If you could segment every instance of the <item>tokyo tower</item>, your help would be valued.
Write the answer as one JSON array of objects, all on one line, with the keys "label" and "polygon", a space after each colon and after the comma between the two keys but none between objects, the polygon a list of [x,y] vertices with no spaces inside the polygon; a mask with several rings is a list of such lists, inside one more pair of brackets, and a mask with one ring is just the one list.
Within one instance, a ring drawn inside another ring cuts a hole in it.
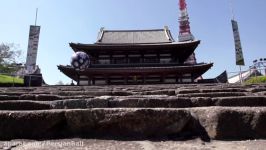
[{"label": "tokyo tower", "polygon": [[[179,0],[180,15],[179,18],[179,32],[178,41],[181,42],[192,41],[194,40],[194,36],[192,34],[190,30],[190,25],[188,13],[187,9],[187,5],[185,0]],[[185,63],[188,64],[194,64],[198,63],[196,61],[195,53],[193,53],[186,61]]]}]

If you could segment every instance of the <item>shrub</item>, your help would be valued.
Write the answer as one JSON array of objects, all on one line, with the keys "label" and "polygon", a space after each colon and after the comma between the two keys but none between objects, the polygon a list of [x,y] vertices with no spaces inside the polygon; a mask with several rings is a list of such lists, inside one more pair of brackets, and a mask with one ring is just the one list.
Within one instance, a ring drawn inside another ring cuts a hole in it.
[{"label": "shrub", "polygon": [[248,84],[255,84],[266,83],[266,76],[256,76],[258,77],[253,77],[246,81],[245,83]]}]

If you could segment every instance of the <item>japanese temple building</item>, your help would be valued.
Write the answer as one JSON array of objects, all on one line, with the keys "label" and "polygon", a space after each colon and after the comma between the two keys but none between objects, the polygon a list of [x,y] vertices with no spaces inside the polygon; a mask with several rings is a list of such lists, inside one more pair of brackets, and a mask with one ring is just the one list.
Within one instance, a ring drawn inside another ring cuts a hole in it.
[{"label": "japanese temple building", "polygon": [[183,42],[177,42],[174,40],[168,27],[164,27],[164,29],[146,30],[106,30],[102,28],[99,33],[96,43],[90,44],[70,43],[70,46],[75,52],[82,51],[86,53],[90,56],[91,62],[90,66],[84,70],[76,70],[71,66],[65,66],[59,65],[58,69],[67,76],[76,81],[78,85],[102,85],[125,84],[163,84],[178,83],[182,84],[187,83],[194,83],[197,78],[201,76],[214,65],[211,63],[204,63],[190,64],[185,62],[201,42],[198,40],[194,40]]}]

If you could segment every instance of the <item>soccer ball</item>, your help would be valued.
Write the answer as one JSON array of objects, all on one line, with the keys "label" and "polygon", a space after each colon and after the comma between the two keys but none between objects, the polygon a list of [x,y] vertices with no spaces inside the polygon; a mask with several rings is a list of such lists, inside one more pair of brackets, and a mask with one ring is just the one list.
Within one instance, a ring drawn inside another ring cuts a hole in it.
[{"label": "soccer ball", "polygon": [[71,65],[77,70],[84,70],[89,67],[90,63],[90,61],[89,57],[86,53],[82,52],[77,52],[73,54],[71,58]]}]

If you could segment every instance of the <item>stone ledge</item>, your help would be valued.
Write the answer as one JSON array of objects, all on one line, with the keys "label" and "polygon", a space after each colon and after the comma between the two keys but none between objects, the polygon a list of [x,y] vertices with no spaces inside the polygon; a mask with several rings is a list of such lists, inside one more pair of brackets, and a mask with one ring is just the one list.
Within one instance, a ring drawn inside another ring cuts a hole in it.
[{"label": "stone ledge", "polygon": [[260,138],[266,138],[266,107],[243,107],[239,108],[233,107],[205,107],[201,108],[170,109],[164,108],[143,109],[129,108],[118,108],[108,109],[104,108],[100,109],[85,109],[63,110],[35,111],[0,111],[0,140],[7,140],[21,138],[36,139],[49,138],[84,137],[89,138],[102,137],[106,136],[120,138],[124,137],[139,138],[164,137],[183,137],[190,138],[196,136],[213,139],[226,140],[233,139],[238,140]]},{"label": "stone ledge", "polygon": [[0,110],[36,110],[41,109],[39,110],[52,109],[76,109],[99,108],[179,108],[202,107],[220,106],[235,107],[261,107],[266,106],[266,97],[262,96],[252,96],[230,97],[220,97],[216,98],[200,97],[192,97],[194,98],[171,96],[160,95],[154,96],[138,96],[123,96],[122,97],[116,96],[103,96],[91,98],[69,99],[57,100],[49,101],[27,100],[10,100],[0,101]]},{"label": "stone ledge", "polygon": [[208,135],[211,139],[226,140],[230,140],[253,139],[266,138],[266,107],[238,107],[240,108],[234,107],[210,107],[206,108],[194,108],[188,109],[196,115],[201,125],[205,130]]},{"label": "stone ledge", "polygon": [[155,109],[91,109],[83,110],[61,110],[39,111],[25,111],[21,112],[15,111],[0,111],[0,139],[3,140],[3,139],[7,140],[21,138],[33,139],[73,137],[79,136],[84,137],[111,136],[122,137],[134,137],[145,138],[153,136],[159,136],[171,134],[176,134],[182,131],[185,125],[190,121],[191,117],[190,112],[185,110]]}]

